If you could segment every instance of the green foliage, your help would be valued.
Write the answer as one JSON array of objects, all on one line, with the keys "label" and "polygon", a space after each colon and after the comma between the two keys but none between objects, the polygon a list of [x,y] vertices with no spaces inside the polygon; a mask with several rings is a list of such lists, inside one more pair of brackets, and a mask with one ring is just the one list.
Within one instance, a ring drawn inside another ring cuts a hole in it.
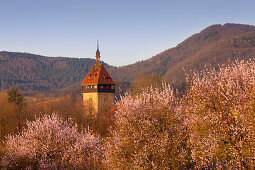
[{"label": "green foliage", "polygon": [[24,95],[20,90],[16,88],[11,88],[13,89],[10,89],[7,91],[8,99],[9,102],[14,103],[19,107],[22,107],[24,104]]}]

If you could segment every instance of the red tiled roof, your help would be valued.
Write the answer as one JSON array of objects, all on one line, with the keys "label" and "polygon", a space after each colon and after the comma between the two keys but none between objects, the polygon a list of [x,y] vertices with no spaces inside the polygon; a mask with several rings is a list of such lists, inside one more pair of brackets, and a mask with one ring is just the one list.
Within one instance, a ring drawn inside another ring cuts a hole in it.
[{"label": "red tiled roof", "polygon": [[96,64],[94,64],[87,75],[83,81],[81,85],[92,84],[116,84],[112,79],[109,74],[106,70],[104,66],[103,66],[101,62],[96,69]]}]

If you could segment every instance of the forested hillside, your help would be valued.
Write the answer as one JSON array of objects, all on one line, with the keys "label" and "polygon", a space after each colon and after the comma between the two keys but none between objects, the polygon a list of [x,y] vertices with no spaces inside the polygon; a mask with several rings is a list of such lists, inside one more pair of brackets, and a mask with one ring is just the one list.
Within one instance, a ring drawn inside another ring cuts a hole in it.
[{"label": "forested hillside", "polygon": [[[133,80],[142,73],[158,73],[167,82],[179,89],[185,89],[185,71],[187,74],[191,70],[203,70],[205,65],[217,68],[219,64],[226,64],[236,59],[243,60],[253,59],[255,56],[255,26],[238,24],[226,24],[224,25],[213,25],[203,30],[199,33],[193,35],[175,47],[167,50],[147,60],[135,63],[130,65],[119,67],[111,67],[104,63],[113,79],[120,84],[126,84]],[[0,90],[4,90],[13,87],[17,87],[26,92],[49,92],[63,90],[61,91],[71,90],[78,92],[80,87],[80,83],[95,62],[93,59],[85,59],[58,57],[47,57],[26,53],[0,52]]]},{"label": "forested hillside", "polygon": [[155,72],[159,74],[168,82],[176,88],[181,88],[185,87],[185,74],[184,69],[187,73],[191,70],[203,70],[205,65],[211,65],[216,68],[219,64],[228,63],[229,60],[242,59],[246,60],[255,58],[255,27],[250,25],[234,24],[226,24],[224,25],[213,25],[190,37],[175,47],[167,50],[147,60],[126,66],[110,69],[110,73],[115,80],[122,81],[128,81],[132,80],[141,73],[150,73]]},{"label": "forested hillside", "polygon": [[[82,81],[82,80],[86,75],[89,70],[95,62],[95,59],[81,58],[51,57],[47,57],[43,56],[25,53],[9,52],[0,52],[0,89],[3,90],[13,87],[17,87],[26,92],[36,92],[34,91],[45,92],[54,91],[74,84]],[[104,63],[105,68],[109,68],[110,66]]]}]

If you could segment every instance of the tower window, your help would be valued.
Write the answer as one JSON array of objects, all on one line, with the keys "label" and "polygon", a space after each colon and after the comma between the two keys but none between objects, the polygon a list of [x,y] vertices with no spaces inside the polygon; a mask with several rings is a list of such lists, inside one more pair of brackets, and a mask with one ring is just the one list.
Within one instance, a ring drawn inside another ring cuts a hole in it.
[{"label": "tower window", "polygon": [[105,81],[108,81],[109,79],[109,77],[104,77]]},{"label": "tower window", "polygon": [[104,102],[108,101],[107,100],[107,98],[104,98]]}]

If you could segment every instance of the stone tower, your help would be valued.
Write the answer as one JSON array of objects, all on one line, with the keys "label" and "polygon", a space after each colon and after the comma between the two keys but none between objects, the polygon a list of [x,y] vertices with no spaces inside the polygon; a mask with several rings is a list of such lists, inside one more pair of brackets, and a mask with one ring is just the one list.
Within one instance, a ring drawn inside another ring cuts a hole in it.
[{"label": "stone tower", "polygon": [[87,114],[93,114],[95,115],[103,113],[110,109],[113,106],[114,102],[115,84],[116,84],[112,79],[107,71],[100,61],[100,53],[99,48],[97,43],[96,60],[96,62],[92,67],[87,75],[83,81],[81,85],[82,85],[83,105],[85,106]]}]

